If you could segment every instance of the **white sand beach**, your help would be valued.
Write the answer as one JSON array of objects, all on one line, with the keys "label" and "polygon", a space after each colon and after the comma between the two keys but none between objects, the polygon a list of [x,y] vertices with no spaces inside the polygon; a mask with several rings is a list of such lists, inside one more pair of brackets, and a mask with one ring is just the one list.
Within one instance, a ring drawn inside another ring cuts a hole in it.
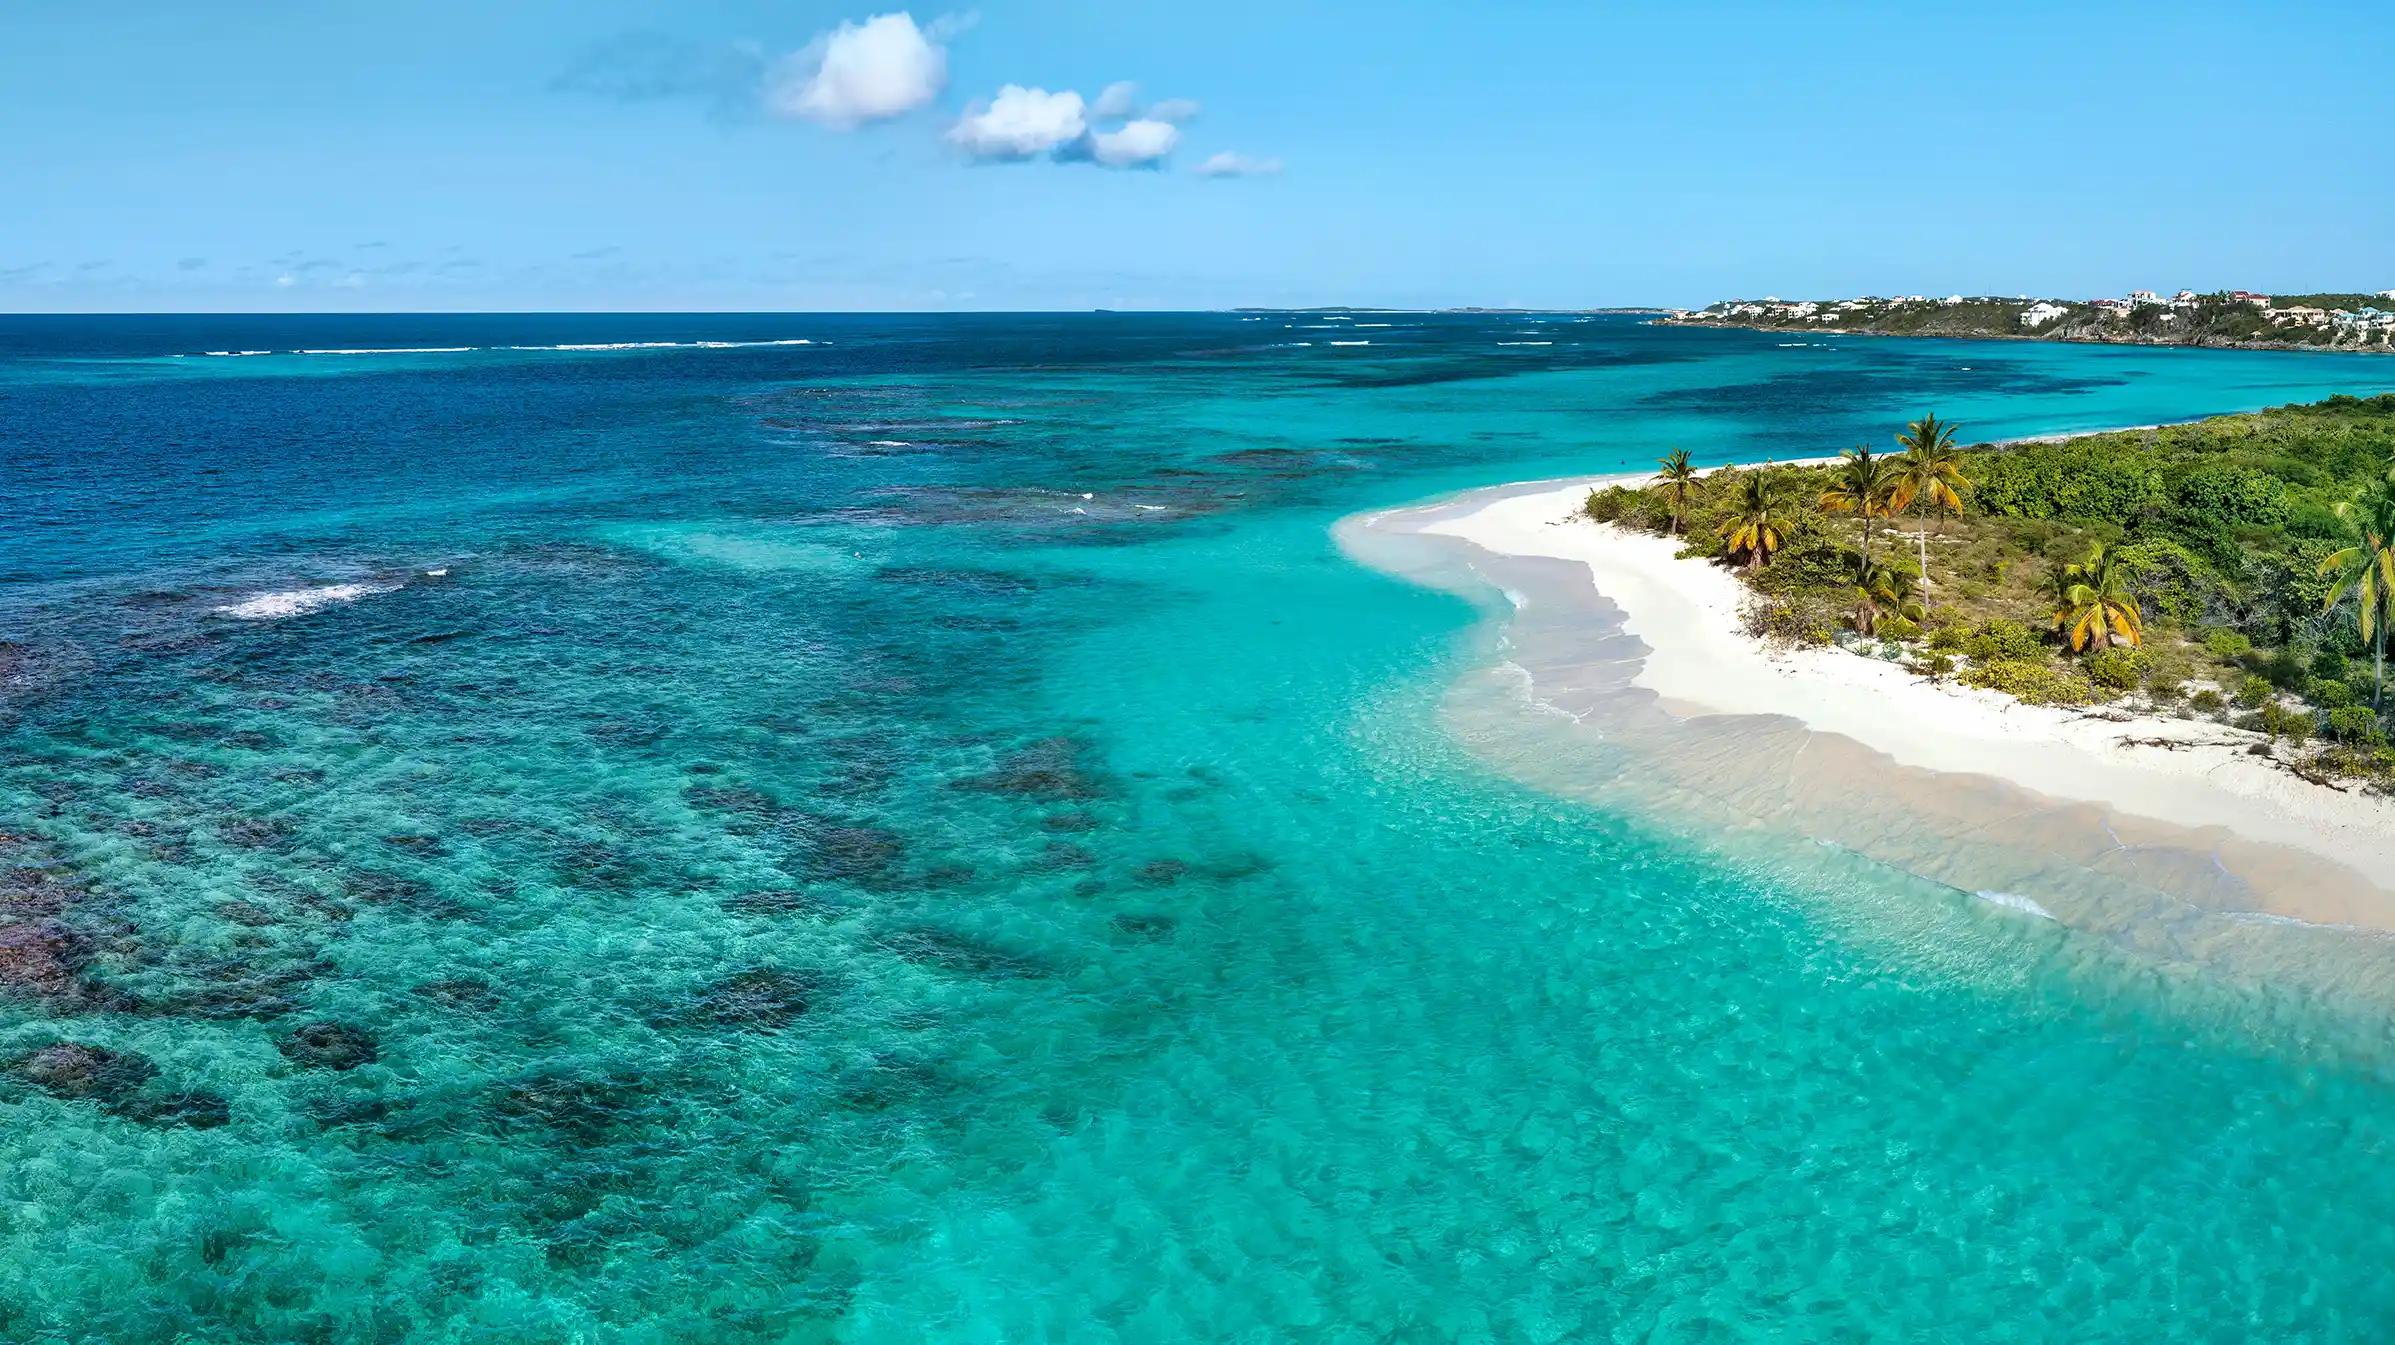
[{"label": "white sand beach", "polygon": [[[1593,478],[1499,495],[1423,530],[1457,537],[1493,553],[1586,563],[1598,592],[1625,612],[1625,628],[1650,648],[1634,681],[1678,715],[1787,715],[1815,731],[1841,735],[1909,767],[1996,777],[2051,798],[2100,804],[2118,814],[2193,829],[2218,829],[2249,841],[2298,849],[2351,870],[2381,889],[2395,890],[2395,801],[2310,783],[2249,752],[2259,738],[2207,720],[2108,716],[2106,712],[2024,705],[1997,693],[1931,682],[1889,662],[1836,649],[1792,649],[1767,646],[1744,633],[1739,616],[1749,590],[1727,569],[1678,556],[1675,541],[1587,521],[1576,513],[1590,489],[1643,477]],[[2301,890],[2276,893],[2272,911],[2324,923],[2395,924],[2395,908],[2376,918],[2345,900],[2308,904]]]}]

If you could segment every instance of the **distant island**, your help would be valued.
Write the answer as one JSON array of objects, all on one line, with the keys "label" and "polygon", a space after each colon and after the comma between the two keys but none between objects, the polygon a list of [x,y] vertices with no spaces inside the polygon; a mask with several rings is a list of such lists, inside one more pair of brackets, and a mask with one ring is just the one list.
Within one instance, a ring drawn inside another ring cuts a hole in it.
[{"label": "distant island", "polygon": [[2104,343],[2265,349],[2323,349],[2372,352],[2395,351],[2395,290],[2272,296],[2239,289],[2204,293],[2182,290],[2167,297],[2147,289],[2116,297],[2070,299],[1949,295],[1942,298],[1903,296],[1789,301],[1777,297],[1725,300],[1700,309],[1670,311],[1657,321],[1672,325],[1711,326],[1777,331],[1972,338],[2036,339]]}]

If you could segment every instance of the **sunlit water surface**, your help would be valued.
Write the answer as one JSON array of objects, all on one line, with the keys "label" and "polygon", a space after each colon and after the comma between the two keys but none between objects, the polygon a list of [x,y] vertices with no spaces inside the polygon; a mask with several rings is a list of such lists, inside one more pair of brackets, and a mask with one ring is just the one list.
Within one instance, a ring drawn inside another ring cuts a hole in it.
[{"label": "sunlit water surface", "polygon": [[2395,1095],[2383,1031],[2351,1007],[2204,973],[1822,847],[1732,845],[1659,809],[1516,784],[1455,734],[1447,690],[1492,656],[1482,607],[1356,564],[1331,539],[1340,517],[1494,481],[1638,466],[1675,444],[1710,462],[1833,452],[1933,408],[1984,437],[2150,422],[2395,386],[2395,363],[2346,357],[1852,340],[1655,329],[1628,317],[1184,316],[0,319],[0,1275],[0,1339],[50,1341],[2375,1340],[2395,1329]]}]

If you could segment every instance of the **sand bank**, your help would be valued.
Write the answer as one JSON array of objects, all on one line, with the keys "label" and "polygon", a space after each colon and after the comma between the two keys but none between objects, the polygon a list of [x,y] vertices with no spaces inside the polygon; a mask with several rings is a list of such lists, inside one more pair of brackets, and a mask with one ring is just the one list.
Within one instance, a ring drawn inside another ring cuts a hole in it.
[{"label": "sand bank", "polygon": [[[1734,727],[1751,739],[1780,741],[1793,728],[1792,755],[1813,753],[1816,775],[1757,805],[1823,839],[1858,844],[1818,796],[1825,782],[1870,779],[1872,789],[1901,802],[1917,800],[1980,833],[2001,829],[1988,819],[2035,816],[2014,829],[2032,849],[2080,852],[2089,869],[2136,873],[2175,895],[2202,887],[2207,906],[2316,923],[2395,929],[2395,801],[2308,783],[2251,751],[2259,737],[2212,722],[2024,705],[1993,692],[1932,683],[1890,662],[1836,649],[1787,649],[1764,645],[1742,631],[1746,587],[1722,567],[1679,558],[1673,540],[1589,522],[1576,514],[1590,488],[1643,478],[1608,477],[1510,487],[1373,520],[1368,526],[1459,540],[1491,558],[1564,565],[1586,576],[1591,609],[1617,608],[1619,636],[1634,637],[1632,672],[1613,689],[1650,693],[1654,706],[1684,724],[1752,716]],[[1918,872],[1938,868],[1936,844],[1869,832],[1858,843]]]}]

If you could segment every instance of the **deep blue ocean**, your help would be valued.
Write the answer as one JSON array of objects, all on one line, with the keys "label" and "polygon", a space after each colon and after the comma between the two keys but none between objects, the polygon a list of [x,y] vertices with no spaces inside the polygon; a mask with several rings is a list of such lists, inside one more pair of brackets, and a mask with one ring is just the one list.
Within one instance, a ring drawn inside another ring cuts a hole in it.
[{"label": "deep blue ocean", "polygon": [[1553,797],[1498,774],[1447,731],[1441,695],[1486,652],[1487,606],[1363,568],[1332,541],[1340,517],[1494,482],[1643,466],[1674,445],[1709,463],[1832,453],[1935,410],[1977,439],[2147,423],[2395,387],[2387,358],[1817,337],[1660,328],[1628,315],[1219,314],[0,318],[0,1340],[52,1342],[1791,1341],[2379,1341],[2395,1333],[2395,1041],[2349,1008],[2225,981],[1834,855],[1768,863],[1652,810]]}]

